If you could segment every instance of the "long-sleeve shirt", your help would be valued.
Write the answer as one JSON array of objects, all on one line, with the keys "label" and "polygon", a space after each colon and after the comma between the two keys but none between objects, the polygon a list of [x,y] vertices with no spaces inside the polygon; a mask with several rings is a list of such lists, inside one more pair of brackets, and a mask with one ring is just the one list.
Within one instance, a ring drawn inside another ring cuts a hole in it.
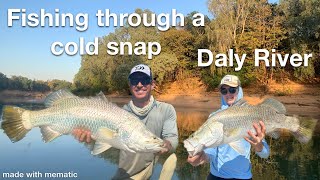
[{"label": "long-sleeve shirt", "polygon": [[[152,106],[152,108],[146,116],[139,116],[135,114],[146,126],[149,130],[159,137],[163,139],[168,140],[172,146],[174,151],[178,145],[178,136],[176,111],[172,105],[162,102],[157,101],[155,100]],[[120,153],[119,164],[119,168],[114,178],[115,179],[123,179],[128,178],[138,173],[147,167],[153,161],[155,157],[153,153],[133,153],[126,151],[121,150]],[[134,113],[131,109],[127,103],[123,108],[128,111]]]},{"label": "long-sleeve shirt", "polygon": [[[240,143],[243,149],[245,149],[245,155],[241,155],[237,152],[228,144],[221,145],[217,147],[213,148],[208,148],[203,151],[209,156],[210,167],[210,173],[217,177],[226,178],[248,179],[252,178],[250,156],[250,151],[251,147],[250,143],[245,140],[241,138]],[[270,152],[269,147],[265,140],[262,140],[263,148],[261,152],[256,152],[256,154],[262,158],[267,158]],[[217,111],[210,114],[209,117],[216,113],[229,107],[221,96],[221,108]],[[243,92],[241,87],[239,87],[239,91],[238,93],[237,100],[243,98]]]},{"label": "long-sleeve shirt", "polygon": [[[237,152],[228,144],[222,145],[215,148],[209,148],[205,149],[205,153],[208,155],[210,164],[210,171],[214,176],[226,178],[248,179],[252,178],[250,156],[250,151],[251,147],[250,143],[244,139],[240,139],[241,143],[245,151],[245,155],[241,155]],[[256,154],[262,158],[267,158],[269,155],[269,147],[263,139],[263,148],[261,152],[256,152]]]}]

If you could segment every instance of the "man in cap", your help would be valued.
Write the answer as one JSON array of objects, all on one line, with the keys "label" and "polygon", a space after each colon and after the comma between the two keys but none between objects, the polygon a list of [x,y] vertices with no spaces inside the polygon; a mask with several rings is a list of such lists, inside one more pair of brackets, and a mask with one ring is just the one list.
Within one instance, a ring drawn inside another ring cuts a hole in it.
[{"label": "man in cap", "polygon": [[[164,140],[163,150],[157,154],[162,154],[174,151],[178,145],[178,135],[175,110],[173,106],[169,104],[155,100],[151,93],[154,86],[151,70],[146,64],[139,64],[132,68],[128,78],[129,82],[130,90],[132,97],[131,101],[123,107],[126,110],[137,116],[146,126],[153,133]],[[153,167],[156,161],[156,156],[152,153],[133,153],[122,150],[120,150],[119,163],[119,167],[113,179],[148,179],[152,176]],[[73,134],[81,141],[85,141],[90,142],[90,132],[78,129]]]},{"label": "man in cap", "polygon": [[[189,156],[187,160],[192,166],[197,166],[206,162],[210,162],[210,172],[206,180],[237,179],[252,179],[250,156],[250,152],[251,146],[256,153],[256,154],[262,158],[267,158],[269,155],[269,147],[264,139],[266,130],[264,123],[260,120],[259,125],[254,123],[253,126],[256,131],[256,134],[251,133],[251,131],[248,131],[248,136],[241,140],[237,143],[242,146],[246,152],[244,156],[235,151],[230,145],[226,144],[213,148],[208,148],[194,156],[193,157]],[[243,94],[240,81],[238,77],[233,75],[225,75],[222,79],[218,87],[220,91],[221,95],[221,109],[217,111],[212,113],[209,117],[219,111],[226,109],[234,104],[239,99],[243,98]]]}]

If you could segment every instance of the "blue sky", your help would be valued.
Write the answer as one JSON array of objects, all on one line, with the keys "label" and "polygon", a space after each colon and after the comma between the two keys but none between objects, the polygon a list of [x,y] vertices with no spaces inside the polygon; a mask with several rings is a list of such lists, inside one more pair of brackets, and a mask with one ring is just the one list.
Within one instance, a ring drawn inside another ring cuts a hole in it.
[{"label": "blue sky", "polygon": [[[64,44],[71,41],[79,44],[79,38],[83,37],[86,42],[93,41],[94,37],[102,37],[115,30],[113,27],[97,27],[95,14],[99,10],[111,9],[110,11],[117,14],[124,13],[132,13],[136,8],[149,9],[157,14],[164,13],[171,13],[171,9],[177,9],[177,12],[186,15],[194,10],[202,13],[206,15],[210,15],[206,5],[207,0],[159,0],[155,1],[141,0],[109,0],[111,1],[99,0],[92,1],[86,0],[70,0],[66,1],[62,0],[49,1],[35,0],[21,1],[15,0],[1,1],[0,14],[0,48],[1,52],[0,63],[0,71],[9,77],[12,75],[21,75],[33,79],[42,80],[55,79],[59,79],[71,81],[80,68],[80,63],[81,59],[80,55],[70,56],[65,55],[59,56],[54,56],[50,50],[51,44],[56,41],[60,41]],[[75,27],[39,27],[22,27],[19,21],[15,21],[12,28],[7,26],[7,9],[26,9],[26,14],[33,13],[40,14],[40,9],[44,9],[48,12],[54,13],[54,9],[59,9],[61,13],[71,13],[75,16],[78,13],[88,13],[89,17],[89,26],[87,30],[83,32],[77,31]],[[270,2],[277,2],[277,0],[270,0]]]}]

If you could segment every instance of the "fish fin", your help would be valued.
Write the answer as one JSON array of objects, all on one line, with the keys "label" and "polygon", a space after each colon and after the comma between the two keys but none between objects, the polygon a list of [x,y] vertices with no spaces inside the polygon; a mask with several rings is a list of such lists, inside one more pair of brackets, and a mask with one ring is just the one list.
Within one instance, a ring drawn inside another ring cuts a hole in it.
[{"label": "fish fin", "polygon": [[100,91],[96,96],[95,98],[99,99],[106,102],[110,102],[109,101],[106,97],[102,91]]},{"label": "fish fin", "polygon": [[112,146],[107,143],[100,141],[96,141],[92,151],[91,154],[93,155],[97,155],[107,150],[112,147]]},{"label": "fish fin", "polygon": [[97,139],[113,139],[115,136],[115,132],[107,128],[99,128],[97,132]]},{"label": "fish fin", "polygon": [[267,134],[267,135],[273,138],[274,139],[278,139],[280,136],[280,132],[278,131],[274,131]]},{"label": "fish fin", "polygon": [[247,103],[247,101],[242,98],[243,99],[240,99],[233,104],[232,106],[249,106],[251,105]]},{"label": "fish fin", "polygon": [[284,105],[279,101],[271,98],[269,98],[265,99],[262,103],[258,104],[261,106],[270,107],[272,108],[277,112],[281,114],[285,114],[286,113],[286,109]]},{"label": "fish fin", "polygon": [[32,127],[30,120],[29,113],[29,111],[22,108],[11,106],[4,106],[3,109],[3,114],[2,118],[3,120],[1,124],[1,128],[3,129],[5,134],[9,137],[12,142],[16,142],[20,140],[25,137],[25,136]]},{"label": "fish fin", "polygon": [[46,107],[50,107],[54,105],[58,102],[60,101],[58,100],[69,98],[78,98],[78,97],[71,93],[69,90],[65,89],[61,89],[59,90],[54,92],[50,94],[45,98],[44,103]]},{"label": "fish fin", "polygon": [[49,142],[62,135],[62,134],[56,131],[52,130],[50,126],[40,126],[40,130],[42,135],[42,137],[45,143]]},{"label": "fish fin", "polygon": [[241,155],[246,155],[246,150],[243,144],[242,140],[237,140],[239,141],[235,141],[228,144],[237,152]]},{"label": "fish fin", "polygon": [[[295,131],[292,132],[293,136],[300,142],[303,143],[307,143],[312,137],[314,128],[315,128],[317,124],[317,120],[315,119],[299,119],[299,124],[300,122],[299,128]],[[293,118],[298,119],[298,118],[294,116],[295,117],[286,117],[289,118]]]},{"label": "fish fin", "polygon": [[[103,127],[104,128],[99,128],[97,132],[96,138],[96,142],[93,148],[92,153],[94,155],[100,154],[101,153],[107,150],[112,147],[110,144],[109,145],[110,141],[111,143],[115,137],[115,132],[107,128]],[[105,141],[109,142],[109,143],[105,143],[107,142]]]},{"label": "fish fin", "polygon": [[174,175],[174,169],[175,171],[177,161],[177,157],[175,153],[174,153],[170,155],[166,160],[163,165],[159,178],[159,180],[163,180],[172,179],[173,173]]},{"label": "fish fin", "polygon": [[[104,146],[109,145],[111,148],[111,146],[116,148],[119,149],[127,150],[127,151],[135,153],[133,152],[136,152],[132,150],[128,147],[125,144],[121,143],[121,141],[118,135],[118,133],[107,128],[103,127],[104,128],[99,128],[97,132],[96,139],[97,142],[102,142],[107,144],[102,145]],[[97,149],[97,152],[102,152],[110,148],[107,148],[102,151],[100,150],[98,151]],[[103,148],[105,147],[100,147]]]}]

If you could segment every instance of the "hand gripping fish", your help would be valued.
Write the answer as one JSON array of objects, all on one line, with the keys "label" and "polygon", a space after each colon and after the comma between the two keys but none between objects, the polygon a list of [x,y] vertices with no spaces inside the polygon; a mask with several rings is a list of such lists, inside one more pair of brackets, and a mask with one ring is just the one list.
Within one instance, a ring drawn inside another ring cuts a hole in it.
[{"label": "hand gripping fish", "polygon": [[256,106],[251,105],[242,99],[237,102],[232,106],[224,110],[218,112],[210,116],[206,122],[195,132],[190,137],[184,141],[184,146],[192,157],[193,156],[205,149],[209,147],[216,147],[223,144],[228,144],[236,151],[240,154],[245,155],[245,150],[239,140],[249,135],[246,133],[250,130],[254,134],[256,134],[253,124],[254,122],[259,124],[259,119],[263,121],[266,127],[266,134],[274,138],[278,138],[280,136],[279,131],[281,129],[288,129],[300,142],[305,143],[311,140],[313,129],[316,123],[308,123],[311,128],[306,128],[301,125],[298,118],[285,115],[286,109],[282,103],[274,99],[268,98],[260,104]]},{"label": "hand gripping fish", "polygon": [[35,111],[26,110],[18,107],[6,106],[3,109],[3,119],[1,126],[4,131],[13,143],[20,140],[26,135],[28,131],[35,127],[40,127],[44,142],[49,142],[58,137],[65,134],[70,134],[76,128],[80,128],[89,129],[92,134],[92,138],[96,141],[91,154],[96,155],[101,153],[112,147],[133,152],[158,152],[162,149],[163,141],[155,135],[149,131],[146,127],[137,117],[108,101],[105,96],[101,93],[95,97],[85,98],[81,98],[72,94],[71,92],[64,90],[59,91],[49,94],[45,100],[46,109]]}]

